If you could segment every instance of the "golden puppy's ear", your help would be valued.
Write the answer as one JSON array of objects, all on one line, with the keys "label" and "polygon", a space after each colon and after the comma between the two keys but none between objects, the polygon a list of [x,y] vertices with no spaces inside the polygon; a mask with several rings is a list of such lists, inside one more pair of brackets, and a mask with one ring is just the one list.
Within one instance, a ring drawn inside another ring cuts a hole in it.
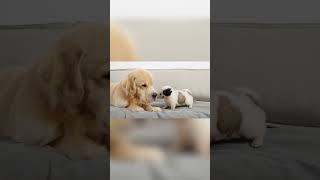
[{"label": "golden puppy's ear", "polygon": [[82,77],[81,72],[81,60],[85,57],[85,53],[79,48],[70,47],[66,46],[60,46],[55,50],[53,54],[50,58],[51,63],[49,63],[49,77],[48,77],[51,94],[50,98],[51,98],[50,102],[53,107],[60,110],[65,111],[73,111],[77,109],[77,107],[81,102],[84,95],[84,89]]},{"label": "golden puppy's ear", "polygon": [[135,77],[132,73],[130,73],[127,78],[127,79],[122,82],[122,86],[125,91],[126,96],[130,96],[132,97],[136,95],[137,89],[135,81],[136,78]]}]

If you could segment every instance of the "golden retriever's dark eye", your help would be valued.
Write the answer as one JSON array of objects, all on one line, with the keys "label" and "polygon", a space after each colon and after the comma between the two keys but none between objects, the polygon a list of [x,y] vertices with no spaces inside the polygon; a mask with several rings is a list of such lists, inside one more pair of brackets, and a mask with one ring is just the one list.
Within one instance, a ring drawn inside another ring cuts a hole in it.
[{"label": "golden retriever's dark eye", "polygon": [[143,84],[142,87],[147,87],[147,85],[145,84]]}]

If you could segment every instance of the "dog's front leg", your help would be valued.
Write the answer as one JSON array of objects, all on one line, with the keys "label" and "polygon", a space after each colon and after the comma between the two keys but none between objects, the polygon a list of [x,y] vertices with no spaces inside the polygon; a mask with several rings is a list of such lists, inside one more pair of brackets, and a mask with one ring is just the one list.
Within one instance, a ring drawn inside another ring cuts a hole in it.
[{"label": "dog's front leg", "polygon": [[143,107],[146,111],[153,112],[161,112],[162,111],[161,108],[157,107],[154,107],[148,104],[147,105],[143,105]]},{"label": "dog's front leg", "polygon": [[172,103],[170,104],[171,110],[175,110],[176,106],[176,104]]},{"label": "dog's front leg", "polygon": [[145,111],[144,108],[141,107],[137,105],[133,104],[130,105],[126,108],[130,110],[130,111],[137,112],[141,112]]}]

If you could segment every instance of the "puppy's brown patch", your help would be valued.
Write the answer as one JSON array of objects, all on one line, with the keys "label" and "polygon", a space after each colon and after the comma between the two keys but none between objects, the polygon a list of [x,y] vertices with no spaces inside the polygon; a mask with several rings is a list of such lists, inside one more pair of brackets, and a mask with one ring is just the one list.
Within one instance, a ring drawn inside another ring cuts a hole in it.
[{"label": "puppy's brown patch", "polygon": [[217,120],[218,118],[217,126],[219,131],[223,134],[230,136],[237,132],[239,132],[241,124],[242,118],[241,119],[241,114],[240,109],[231,104],[231,102],[227,96],[225,96],[221,95],[221,96],[216,97],[220,99],[218,99],[219,104],[217,110]]},{"label": "puppy's brown patch", "polygon": [[179,104],[183,104],[184,103],[186,99],[184,95],[180,92],[178,94],[178,102]]}]

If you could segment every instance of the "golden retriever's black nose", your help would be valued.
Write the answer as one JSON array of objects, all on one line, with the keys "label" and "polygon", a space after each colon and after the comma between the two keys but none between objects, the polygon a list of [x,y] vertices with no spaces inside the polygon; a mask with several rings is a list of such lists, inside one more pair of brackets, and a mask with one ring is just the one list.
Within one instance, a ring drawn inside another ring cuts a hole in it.
[{"label": "golden retriever's black nose", "polygon": [[152,92],[152,97],[155,98],[157,97],[157,93],[155,91],[153,94]]}]

